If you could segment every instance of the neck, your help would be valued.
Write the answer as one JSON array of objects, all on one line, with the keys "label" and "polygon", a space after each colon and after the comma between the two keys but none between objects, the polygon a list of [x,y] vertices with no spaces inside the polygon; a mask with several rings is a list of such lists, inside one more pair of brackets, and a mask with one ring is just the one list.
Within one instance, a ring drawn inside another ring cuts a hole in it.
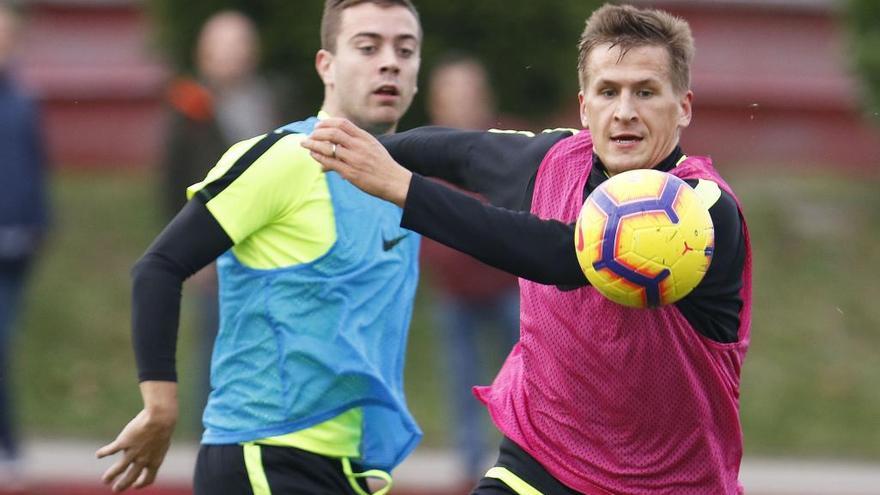
[{"label": "neck", "polygon": [[339,110],[332,105],[328,105],[326,99],[321,108],[321,112],[326,113],[329,117],[343,118],[348,119],[357,126],[375,136],[377,136],[396,133],[398,122],[388,123],[370,122],[366,122],[345,113]]}]

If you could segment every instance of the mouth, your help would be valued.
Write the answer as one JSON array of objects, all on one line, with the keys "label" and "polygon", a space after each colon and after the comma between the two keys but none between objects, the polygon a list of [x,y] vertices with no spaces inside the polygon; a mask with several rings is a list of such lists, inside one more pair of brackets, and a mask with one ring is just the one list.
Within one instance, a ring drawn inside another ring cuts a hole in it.
[{"label": "mouth", "polygon": [[642,141],[643,137],[635,134],[627,133],[622,133],[618,134],[611,135],[611,141],[617,144],[622,145],[631,145],[636,144]]},{"label": "mouth", "polygon": [[378,87],[372,94],[385,97],[396,97],[400,96],[400,91],[398,86],[391,84],[386,84]]}]

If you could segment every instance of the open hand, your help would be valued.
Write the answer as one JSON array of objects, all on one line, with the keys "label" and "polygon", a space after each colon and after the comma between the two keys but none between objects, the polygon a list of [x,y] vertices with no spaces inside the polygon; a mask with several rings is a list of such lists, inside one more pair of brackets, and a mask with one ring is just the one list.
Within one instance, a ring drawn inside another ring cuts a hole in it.
[{"label": "open hand", "polygon": [[152,484],[170,446],[171,438],[177,419],[176,383],[152,382],[141,382],[141,390],[145,400],[145,408],[126,425],[114,441],[100,448],[96,453],[98,459],[119,453],[123,454],[102,476],[103,484],[112,485],[113,492],[121,492],[132,486],[142,488]]},{"label": "open hand", "polygon": [[309,150],[312,157],[321,164],[324,171],[334,171],[365,192],[398,205],[402,207],[406,199],[412,174],[396,162],[374,136],[359,128],[348,120],[332,118],[321,121],[309,137],[302,142],[302,146]]}]

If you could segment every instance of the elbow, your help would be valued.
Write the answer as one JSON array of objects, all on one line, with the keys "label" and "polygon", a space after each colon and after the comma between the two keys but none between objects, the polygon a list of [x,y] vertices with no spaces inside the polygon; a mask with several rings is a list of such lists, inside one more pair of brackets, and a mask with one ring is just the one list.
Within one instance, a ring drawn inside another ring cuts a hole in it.
[{"label": "elbow", "polygon": [[149,271],[147,256],[145,255],[136,261],[129,271],[129,275],[132,280],[135,281],[143,277],[145,273]]},{"label": "elbow", "polygon": [[564,246],[560,249],[545,253],[529,270],[531,277],[524,277],[541,284],[548,285],[571,287],[581,287],[589,284],[581,268],[573,249],[568,246]]},{"label": "elbow", "polygon": [[145,284],[155,280],[172,281],[176,283],[182,284],[186,277],[173,263],[154,253],[148,252],[135,262],[130,271],[130,276],[135,287]]},{"label": "elbow", "polygon": [[153,253],[148,252],[136,261],[130,270],[130,276],[133,281],[142,280],[151,276],[168,271],[167,269],[163,269],[163,264],[160,258]]}]

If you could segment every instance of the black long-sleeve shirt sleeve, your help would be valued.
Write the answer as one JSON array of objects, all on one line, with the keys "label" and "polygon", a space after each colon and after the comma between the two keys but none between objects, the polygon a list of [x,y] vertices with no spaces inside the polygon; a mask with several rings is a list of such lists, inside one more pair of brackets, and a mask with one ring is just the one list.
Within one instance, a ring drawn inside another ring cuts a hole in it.
[{"label": "black long-sleeve shirt sleeve", "polygon": [[180,309],[181,290],[184,280],[206,266],[234,244],[203,203],[194,200],[188,202],[154,241],[132,269],[133,286],[132,293],[132,336],[139,380],[177,381],[175,358]]},{"label": "black long-sleeve shirt sleeve", "polygon": [[465,131],[440,127],[423,127],[398,134],[379,137],[380,141],[398,163],[417,174],[440,179],[467,190],[481,194],[493,205],[510,209],[528,211],[536,172],[547,151],[559,141],[572,135],[572,131],[564,130],[538,134],[494,131]]}]

